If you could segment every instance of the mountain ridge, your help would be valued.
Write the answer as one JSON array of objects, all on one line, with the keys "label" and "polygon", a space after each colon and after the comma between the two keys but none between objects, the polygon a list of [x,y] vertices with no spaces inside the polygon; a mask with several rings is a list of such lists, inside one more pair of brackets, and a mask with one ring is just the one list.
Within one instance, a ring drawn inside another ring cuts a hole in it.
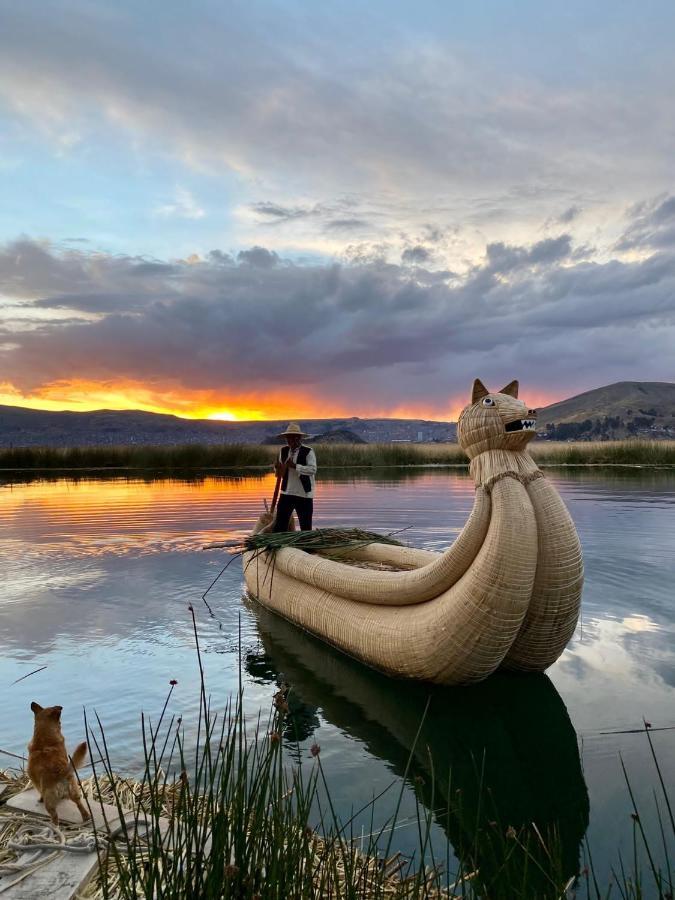
[{"label": "mountain ridge", "polygon": [[675,382],[651,382],[621,381],[590,390],[550,405],[539,411],[537,429],[551,439],[566,440],[619,439],[627,437],[649,437],[657,439],[675,438]]},{"label": "mountain ridge", "polygon": [[[262,443],[286,428],[289,419],[233,422],[226,421],[183,419],[172,414],[154,413],[138,410],[97,410],[89,412],[61,411],[44,411],[0,405],[0,446],[77,446],[134,444],[231,443]],[[344,417],[333,417],[322,419],[304,419],[301,424],[311,435],[340,430],[352,431],[366,442],[413,441],[452,441],[456,439],[456,423],[433,420]]]},{"label": "mountain ridge", "polygon": [[[142,410],[42,411],[24,407],[0,405],[0,446],[74,446],[143,444],[218,443],[262,443],[279,433],[287,424],[288,419],[238,422],[184,419],[173,414],[147,412]],[[666,439],[675,437],[675,383],[620,381],[584,392],[542,408],[538,416],[538,430],[541,436],[559,440],[620,438],[634,436]],[[302,425],[311,435],[347,429],[366,442],[414,441],[456,441],[456,423],[439,420],[347,417],[302,420]]]}]

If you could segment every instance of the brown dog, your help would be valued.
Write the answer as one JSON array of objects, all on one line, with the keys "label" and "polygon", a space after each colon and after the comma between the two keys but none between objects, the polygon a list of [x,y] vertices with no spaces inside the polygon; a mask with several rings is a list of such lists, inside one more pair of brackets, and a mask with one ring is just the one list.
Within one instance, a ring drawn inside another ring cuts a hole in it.
[{"label": "brown dog", "polygon": [[56,807],[60,800],[68,798],[76,804],[84,822],[89,818],[89,813],[82,801],[81,793],[74,773],[83,763],[87,754],[87,743],[83,742],[77,746],[72,756],[72,763],[67,753],[60,723],[62,706],[44,708],[32,701],[31,708],[35,716],[33,737],[28,746],[28,776],[37,790],[54,825],[59,823]]}]

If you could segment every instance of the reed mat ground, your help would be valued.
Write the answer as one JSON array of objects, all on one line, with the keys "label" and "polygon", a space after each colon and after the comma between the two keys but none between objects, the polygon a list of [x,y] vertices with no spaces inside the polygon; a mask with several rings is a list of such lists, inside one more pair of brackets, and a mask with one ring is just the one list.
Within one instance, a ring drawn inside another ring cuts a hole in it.
[{"label": "reed mat ground", "polygon": [[[181,446],[55,447],[0,448],[0,469],[11,471],[34,470],[118,470],[178,471],[227,469],[267,469],[272,463],[279,448],[253,445],[207,445],[192,444]],[[538,464],[550,466],[583,465],[675,466],[675,441],[626,440],[620,441],[565,443],[535,441],[530,446],[530,452]],[[441,465],[466,466],[469,462],[458,444],[430,444],[395,443],[389,444],[345,445],[334,444],[316,445],[320,469],[350,467],[375,467]]]}]

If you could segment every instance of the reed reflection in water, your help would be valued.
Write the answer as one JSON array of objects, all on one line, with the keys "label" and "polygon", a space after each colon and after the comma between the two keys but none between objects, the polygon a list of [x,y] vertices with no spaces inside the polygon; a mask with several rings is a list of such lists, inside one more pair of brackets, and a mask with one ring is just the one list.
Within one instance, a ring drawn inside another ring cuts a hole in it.
[{"label": "reed reflection in water", "polygon": [[[155,714],[162,706],[170,678],[179,679],[169,710],[193,727],[198,681],[187,604],[195,604],[209,687],[218,705],[238,687],[241,640],[246,708],[253,715],[271,704],[273,674],[293,667],[282,661],[286,640],[267,655],[265,630],[242,600],[242,565],[236,559],[208,596],[218,621],[210,619],[199,598],[227,561],[226,552],[201,552],[204,544],[221,539],[240,539],[249,529],[274,484],[272,475],[201,477],[180,480],[61,478],[5,482],[0,488],[0,683],[4,700],[0,747],[22,754],[31,731],[30,700],[64,705],[64,732],[74,740],[80,736],[82,705],[101,713],[118,767],[131,772],[139,763],[139,711]],[[499,759],[491,776],[503,816],[516,820],[535,813],[549,823],[565,793],[555,794],[558,769],[569,772],[571,806],[583,811],[582,789],[574,776],[573,752],[549,747],[546,735],[557,735],[563,748],[573,744],[565,705],[583,748],[584,771],[591,799],[590,838],[603,872],[616,860],[617,841],[630,848],[632,820],[617,753],[621,750],[645,811],[650,807],[654,775],[647,747],[638,734],[605,734],[640,727],[643,715],[657,727],[675,724],[675,616],[671,600],[675,577],[675,480],[670,472],[571,471],[551,473],[579,528],[586,561],[583,625],[547,678],[503,690],[491,680],[457,696],[433,693],[424,741],[442,755],[435,781],[442,795],[449,761],[470,795],[471,756],[486,748],[486,766]],[[309,760],[308,745],[317,738],[344,817],[393,777],[399,782],[427,697],[422,690],[388,681],[365,669],[344,678],[366,683],[346,692],[332,675],[335,655],[321,646],[320,658],[294,686],[306,712],[306,740],[300,755]],[[387,532],[407,528],[402,538],[415,546],[441,550],[452,542],[465,523],[473,502],[473,484],[465,474],[453,470],[406,469],[402,470],[321,472],[317,525],[353,525]],[[675,781],[675,731],[653,735],[668,783]],[[412,790],[431,805],[424,757],[414,763],[426,784],[409,783],[404,815],[414,813]],[[444,820],[438,811],[438,830],[446,829],[456,847],[470,829]],[[571,861],[579,848],[574,827],[565,827],[565,859]],[[401,828],[394,847],[411,851],[417,842]],[[519,757],[528,760],[529,781],[516,764]],[[44,664],[48,668],[17,684],[13,682]],[[519,786],[511,795],[502,770]],[[514,734],[507,712],[521,727]],[[528,750],[539,746],[540,758]]]},{"label": "reed reflection in water", "polygon": [[[530,856],[543,862],[547,852],[558,854],[563,876],[568,877],[578,871],[580,844],[588,825],[589,803],[578,751],[577,738],[562,700],[548,677],[500,674],[483,683],[465,688],[448,688],[393,680],[370,670],[274,615],[253,601],[248,601],[257,621],[263,651],[246,655],[246,669],[255,679],[288,686],[290,711],[285,737],[292,749],[296,741],[306,740],[316,727],[318,711],[335,726],[363,742],[399,776],[408,775],[423,803],[430,808],[459,856],[471,858],[491,896],[506,846],[511,856],[510,865],[521,869],[534,865]],[[510,829],[518,834],[518,843],[508,849]],[[527,843],[528,853],[523,853],[520,845]],[[414,757],[408,771],[411,749]]]}]

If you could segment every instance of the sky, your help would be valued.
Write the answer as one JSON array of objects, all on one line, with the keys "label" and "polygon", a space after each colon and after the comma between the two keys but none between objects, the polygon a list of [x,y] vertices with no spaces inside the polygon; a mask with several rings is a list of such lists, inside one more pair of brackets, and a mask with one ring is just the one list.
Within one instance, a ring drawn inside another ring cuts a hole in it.
[{"label": "sky", "polygon": [[190,417],[255,418],[366,416],[457,417],[477,376],[494,391],[517,377],[527,404],[538,407],[618,380],[675,381],[675,7],[669,2],[485,0],[286,2],[74,0],[0,0],[0,403],[46,409],[138,408]]}]

